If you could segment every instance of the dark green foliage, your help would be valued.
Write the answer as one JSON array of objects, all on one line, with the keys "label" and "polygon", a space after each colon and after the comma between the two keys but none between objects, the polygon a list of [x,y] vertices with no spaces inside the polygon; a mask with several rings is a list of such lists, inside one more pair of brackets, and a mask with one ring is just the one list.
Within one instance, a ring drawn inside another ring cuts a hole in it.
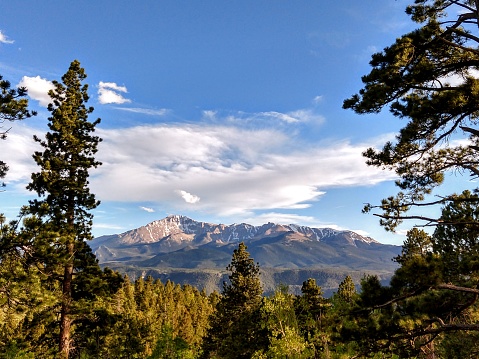
[{"label": "dark green foliage", "polygon": [[219,357],[224,358],[251,358],[253,353],[267,347],[267,334],[262,327],[260,307],[262,298],[262,289],[259,277],[259,267],[250,256],[244,243],[240,243],[238,249],[234,250],[231,263],[227,268],[232,273],[229,277],[230,283],[224,283],[222,296],[216,307],[216,311],[211,318],[210,325],[203,347],[205,358]]},{"label": "dark green foliage", "polygon": [[[87,77],[78,61],[74,61],[60,83],[54,81],[55,89],[49,92],[53,102],[47,107],[51,113],[49,120],[49,131],[43,140],[33,136],[43,149],[32,156],[40,168],[39,173],[33,173],[28,189],[36,192],[39,196],[21,211],[22,222],[14,221],[6,226],[3,222],[0,246],[0,270],[5,273],[5,285],[10,293],[5,296],[8,321],[4,339],[18,347],[32,348],[37,358],[56,352],[67,359],[77,339],[81,344],[81,331],[75,332],[76,320],[84,324],[89,320],[95,323],[94,310],[100,297],[111,297],[120,286],[123,279],[110,270],[101,271],[97,261],[86,241],[92,238],[91,234],[92,216],[89,211],[98,205],[94,195],[90,193],[88,180],[89,170],[100,165],[94,158],[100,138],[92,135],[99,120],[92,123],[88,121],[88,115],[94,110],[84,105],[88,101],[87,86],[80,83]],[[25,100],[19,100],[18,104],[11,103],[9,119],[28,117]],[[24,89],[17,92],[10,92],[11,101],[16,101],[14,96],[25,96]],[[16,278],[15,282],[8,279],[9,274]]]},{"label": "dark green foliage", "polygon": [[32,180],[27,188],[37,193],[40,198],[31,201],[27,213],[42,220],[41,231],[50,233],[50,240],[43,243],[53,275],[59,276],[62,288],[60,319],[59,350],[63,358],[68,358],[70,351],[74,346],[72,342],[72,334],[76,309],[74,303],[79,301],[74,282],[74,277],[85,277],[91,266],[85,259],[90,259],[94,267],[98,265],[86,249],[84,240],[91,240],[92,214],[88,212],[99,204],[89,189],[88,184],[89,170],[101,164],[94,158],[100,138],[92,135],[99,120],[88,122],[88,116],[94,109],[85,105],[89,98],[87,93],[88,85],[81,85],[86,76],[78,61],[73,61],[68,71],[62,78],[62,83],[53,81],[55,88],[49,92],[52,101],[47,108],[51,113],[48,126],[50,130],[43,140],[34,135],[34,139],[43,147],[43,152],[35,152],[33,158],[40,168],[40,172],[32,174]]},{"label": "dark green foliage", "polygon": [[328,350],[327,338],[325,334],[325,318],[330,305],[330,304],[323,296],[322,289],[316,283],[315,279],[310,278],[303,283],[301,290],[302,296],[296,298],[295,305],[295,311],[299,323],[299,328],[304,340],[312,344],[317,357],[321,351]]},{"label": "dark green foliage", "polygon": [[[431,223],[438,223],[436,218],[428,218],[420,214],[404,217],[404,212],[426,205],[444,204],[455,199],[448,196],[429,203],[424,202],[425,196],[442,183],[446,171],[455,170],[473,175],[479,175],[477,155],[478,133],[475,129],[479,113],[479,79],[473,74],[479,64],[479,55],[477,51],[479,40],[477,36],[479,19],[475,1],[419,0],[407,9],[413,20],[421,24],[420,28],[397,39],[394,44],[373,56],[371,61],[372,71],[361,79],[365,85],[360,92],[344,102],[344,108],[349,108],[358,113],[379,112],[388,105],[393,115],[409,121],[400,131],[395,142],[387,142],[381,151],[370,148],[365,153],[370,165],[394,170],[401,179],[396,182],[401,191],[397,196],[386,198],[379,207],[382,211],[381,224],[392,231],[405,218],[423,219]],[[471,138],[471,145],[453,144],[450,139]],[[367,211],[377,206],[367,206]]]},{"label": "dark green foliage", "polygon": [[[57,315],[61,310],[61,299],[62,287],[55,270],[56,266],[50,266],[54,261],[44,261],[42,256],[35,256],[42,253],[41,249],[37,251],[35,247],[38,243],[33,240],[31,242],[23,241],[27,228],[18,233],[11,232],[3,243],[17,243],[15,250],[3,252],[0,263],[0,286],[8,291],[0,293],[0,348],[13,345],[17,348],[33,354],[37,358],[51,358],[58,352],[59,330],[59,319]],[[75,344],[75,350],[82,350],[87,346],[88,338],[108,329],[103,322],[113,320],[102,308],[101,303],[113,297],[116,292],[122,285],[123,279],[119,274],[107,269],[101,270],[94,256],[86,242],[78,242],[74,268],[76,274],[72,284],[72,302],[70,308],[70,313],[73,318],[73,329],[72,340]],[[29,248],[27,253],[21,253],[20,248]]]},{"label": "dark green foliage", "polygon": [[[479,244],[479,228],[476,224],[478,219],[477,195],[466,191],[457,197],[458,201],[450,203],[443,209],[441,218],[445,224],[437,228],[432,236],[416,228],[410,231],[404,245],[403,253],[395,259],[402,265],[391,279],[390,286],[383,287],[375,277],[365,278],[362,283],[359,306],[352,315],[352,321],[356,324],[343,331],[351,338],[361,343],[363,352],[389,351],[405,357],[428,353],[438,356],[442,354],[446,357],[474,357],[478,351],[474,341],[479,331],[478,302],[479,270],[477,263]],[[463,338],[464,346],[458,345],[458,338]]]},{"label": "dark green foliage", "polygon": [[446,333],[441,341],[436,348],[436,352],[440,358],[454,359],[476,359],[479,354],[479,333],[475,332],[469,332],[464,332],[456,333]]},{"label": "dark green foliage", "polygon": [[[329,352],[332,358],[347,358],[354,357],[358,352],[358,346],[354,338],[350,336],[351,328],[356,328],[356,309],[358,308],[359,294],[356,293],[354,284],[349,274],[340,284],[337,291],[329,300],[330,306],[324,319],[324,330],[326,335]],[[323,357],[329,358],[327,355]]]},{"label": "dark green foliage", "polygon": [[340,299],[341,300],[347,303],[352,304],[356,299],[357,294],[355,285],[351,277],[352,276],[347,275],[345,278],[339,285],[337,294]]},{"label": "dark green foliage", "polygon": [[33,158],[41,170],[37,173],[32,173],[32,180],[27,188],[37,193],[41,198],[30,202],[29,213],[33,213],[39,216],[48,216],[50,223],[58,229],[62,237],[72,237],[77,240],[91,240],[91,224],[92,214],[87,211],[95,208],[99,203],[89,189],[88,184],[89,170],[101,164],[93,158],[98,149],[99,137],[93,135],[96,125],[100,124],[100,118],[90,123],[87,116],[93,112],[93,107],[85,107],[88,100],[88,86],[80,83],[86,78],[86,74],[78,61],[73,61],[67,73],[62,78],[63,83],[53,81],[55,88],[49,92],[53,102],[49,104],[48,109],[51,113],[48,126],[50,130],[45,136],[45,141],[34,135],[35,140],[44,148],[43,152],[35,152]]},{"label": "dark green foliage", "polygon": [[[400,131],[395,141],[386,143],[382,150],[369,149],[364,153],[369,165],[394,170],[399,177],[397,184],[400,190],[398,194],[383,200],[379,206],[366,205],[365,212],[377,207],[382,211],[380,223],[388,230],[394,230],[404,219],[416,219],[436,228],[432,235],[417,229],[410,230],[401,255],[395,259],[400,265],[388,287],[383,287],[375,278],[366,278],[362,284],[362,292],[350,326],[346,327],[365,353],[383,350],[396,353],[402,357],[422,356],[427,357],[477,357],[477,349],[471,344],[479,331],[477,314],[478,280],[479,199],[477,194],[466,191],[461,194],[449,193],[431,201],[428,197],[436,187],[442,184],[447,172],[454,171],[475,176],[479,175],[479,133],[477,126],[479,115],[479,81],[476,72],[479,67],[478,36],[479,15],[477,1],[417,0],[405,10],[421,27],[397,39],[395,43],[372,57],[370,73],[363,77],[364,88],[360,92],[344,102],[344,108],[349,108],[358,113],[376,113],[388,106],[394,116],[408,121]],[[426,215],[419,210],[430,206],[442,206],[441,217]],[[464,346],[457,345],[461,335],[464,339]]]},{"label": "dark green foliage", "polygon": [[[27,89],[23,87],[15,89],[12,89],[9,81],[3,79],[3,76],[0,75],[0,88],[1,92],[0,97],[0,122],[9,121],[22,120],[36,114],[35,112],[28,111],[28,100],[25,98],[27,94]],[[7,134],[6,133],[2,133],[2,136]]]},{"label": "dark green foliage", "polygon": [[204,293],[188,285],[182,286],[169,282],[164,284],[149,277],[145,280],[139,279],[132,284],[127,277],[119,291],[100,306],[97,313],[98,320],[91,327],[81,331],[86,345],[82,349],[83,354],[95,357],[132,358],[149,358],[169,357],[188,358],[197,356],[208,324],[208,318],[213,312],[214,296],[210,298]]}]

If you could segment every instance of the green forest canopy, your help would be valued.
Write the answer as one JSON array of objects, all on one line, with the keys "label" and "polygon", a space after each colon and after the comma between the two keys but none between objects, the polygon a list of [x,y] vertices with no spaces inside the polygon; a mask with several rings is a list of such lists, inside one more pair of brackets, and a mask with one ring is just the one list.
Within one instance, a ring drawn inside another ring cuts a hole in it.
[{"label": "green forest canopy", "polygon": [[[434,229],[430,234],[417,227],[410,230],[401,253],[395,260],[400,266],[386,287],[375,276],[363,277],[359,294],[347,276],[331,299],[325,299],[313,278],[304,282],[301,295],[295,296],[282,287],[269,297],[263,297],[258,268],[242,243],[235,251],[229,268],[230,277],[222,292],[209,295],[195,288],[141,278],[134,282],[108,269],[101,270],[86,240],[91,239],[91,210],[99,204],[88,188],[88,170],[100,165],[94,158],[100,139],[93,133],[100,120],[88,121],[93,108],[86,107],[88,87],[82,83],[86,76],[78,61],[73,61],[62,79],[51,92],[49,130],[44,139],[36,138],[44,150],[33,155],[40,171],[33,174],[29,189],[39,195],[22,210],[21,220],[8,223],[1,216],[0,237],[0,358],[196,358],[299,358],[408,357],[475,358],[479,350],[478,298],[479,294],[479,195],[476,191],[462,191],[431,200],[428,194],[443,183],[445,172],[454,171],[474,176],[479,174],[477,155],[479,149],[477,124],[479,103],[478,1],[417,0],[405,10],[419,27],[372,57],[370,73],[363,77],[364,88],[344,102],[344,107],[359,113],[379,113],[385,106],[396,116],[407,121],[394,142],[387,142],[381,150],[369,149],[364,153],[369,165],[395,170],[399,192],[377,204],[367,205],[366,211],[379,209],[380,223],[389,231],[406,219],[422,220]],[[29,117],[24,89],[10,89],[10,84],[2,80],[1,121],[14,121]],[[427,206],[439,206],[442,214],[435,219],[413,211]],[[9,168],[2,161],[0,176]],[[468,141],[453,142],[457,137]]]}]

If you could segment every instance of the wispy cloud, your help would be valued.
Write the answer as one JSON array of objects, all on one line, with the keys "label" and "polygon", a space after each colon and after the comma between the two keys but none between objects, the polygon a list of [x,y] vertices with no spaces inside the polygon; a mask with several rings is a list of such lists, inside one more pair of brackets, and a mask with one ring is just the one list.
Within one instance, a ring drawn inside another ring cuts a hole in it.
[{"label": "wispy cloud", "polygon": [[9,44],[15,43],[13,42],[15,41],[8,39],[8,38],[2,31],[1,29],[0,31],[0,43]]},{"label": "wispy cloud", "polygon": [[119,226],[115,224],[103,223],[99,223],[95,222],[93,226],[94,228],[99,229],[117,230],[123,230],[127,228],[120,226]]},{"label": "wispy cloud", "polygon": [[330,47],[337,49],[342,49],[348,47],[352,41],[352,37],[348,32],[343,29],[337,29],[331,28],[326,31],[315,31],[308,33],[308,39],[313,46],[314,50],[310,50],[311,55],[318,57],[321,56],[319,49],[322,46],[327,45]]},{"label": "wispy cloud", "polygon": [[121,92],[122,93],[127,93],[127,88],[124,86],[120,86],[115,83],[111,82],[104,82],[100,81],[98,85],[98,101],[102,104],[118,104],[129,103],[132,101],[122,96]]},{"label": "wispy cloud", "polygon": [[382,50],[373,45],[368,45],[370,46],[365,47],[360,53],[353,55],[357,60],[357,61],[362,63],[370,60],[372,55]]},{"label": "wispy cloud", "polygon": [[156,211],[153,208],[141,206],[139,208],[144,211],[149,213],[153,213]]},{"label": "wispy cloud", "polygon": [[289,114],[271,111],[269,112],[264,112],[258,113],[258,116],[262,116],[274,118],[279,120],[284,121],[288,123],[294,123],[299,122],[301,121],[297,118]]},{"label": "wispy cloud", "polygon": [[[344,141],[304,145],[278,130],[247,130],[236,127],[220,126],[200,126],[173,124],[174,125],[142,126],[124,129],[102,130],[98,132],[104,139],[98,157],[104,164],[92,179],[95,193],[105,200],[122,201],[149,201],[167,203],[173,210],[180,211],[195,201],[198,208],[207,212],[228,215],[240,214],[246,216],[257,210],[292,209],[306,208],[323,195],[328,188],[372,185],[393,178],[393,174],[366,166],[361,152],[373,142],[354,144]],[[131,187],[131,183],[141,183],[141,186]],[[188,191],[178,190],[186,187]]]},{"label": "wispy cloud", "polygon": [[204,110],[203,113],[203,118],[209,120],[214,120],[216,118],[217,112],[218,111],[210,110]]},{"label": "wispy cloud", "polygon": [[[210,110],[203,111],[203,120],[214,122],[223,121],[243,126],[247,124],[255,126],[259,125],[263,126],[267,124],[277,127],[278,125],[283,126],[294,126],[307,123],[317,125],[319,125],[325,122],[324,116],[316,112],[316,106],[312,106],[311,108],[305,108],[287,112],[272,111],[250,112],[245,112],[241,111],[235,112],[216,111]],[[320,100],[313,100],[313,103]]]},{"label": "wispy cloud", "polygon": [[252,217],[245,218],[244,221],[249,224],[256,225],[261,225],[269,222],[281,224],[299,224],[309,226],[313,228],[332,228],[338,230],[344,229],[332,223],[326,223],[318,221],[315,217],[284,213],[274,212],[268,212],[266,213],[258,214]]},{"label": "wispy cloud", "polygon": [[115,107],[115,109],[134,113],[147,115],[156,116],[163,116],[167,115],[170,111],[169,109],[154,109],[142,108],[122,107]]},{"label": "wispy cloud", "polygon": [[323,123],[325,120],[323,116],[321,115],[316,114],[313,110],[309,109],[301,109],[289,113],[289,115],[301,122],[314,122],[317,124]]},{"label": "wispy cloud", "polygon": [[324,121],[324,117],[320,115],[314,113],[314,111],[310,109],[302,109],[298,110],[285,113],[277,112],[273,111],[265,112],[261,112],[253,116],[256,117],[267,117],[275,119],[289,123],[296,123],[316,121],[316,122],[320,123]]},{"label": "wispy cloud", "polygon": [[[195,204],[195,210],[220,216],[231,216],[235,218],[252,218],[259,212],[275,213],[279,211],[306,209],[319,199],[331,188],[372,185],[395,178],[394,174],[367,166],[361,154],[364,149],[377,144],[375,139],[353,144],[346,140],[338,141],[306,143],[297,140],[293,132],[272,127],[259,130],[230,125],[161,124],[153,126],[141,126],[118,129],[96,129],[103,140],[96,157],[104,164],[92,172],[91,183],[92,191],[103,201],[138,202],[158,203],[168,207],[168,211],[180,213],[191,208],[191,204]],[[34,130],[19,125],[2,146],[2,156],[8,159],[12,169],[8,174],[7,180],[24,186],[35,167],[31,157],[36,145],[30,138]],[[148,211],[148,206],[140,209]],[[140,185],[131,186],[132,182]]]},{"label": "wispy cloud", "polygon": [[41,106],[47,107],[51,100],[51,99],[48,93],[49,91],[54,89],[54,86],[52,82],[39,76],[33,77],[24,76],[20,82],[17,86],[20,87],[26,87],[28,91],[28,96],[33,99],[38,101]]}]

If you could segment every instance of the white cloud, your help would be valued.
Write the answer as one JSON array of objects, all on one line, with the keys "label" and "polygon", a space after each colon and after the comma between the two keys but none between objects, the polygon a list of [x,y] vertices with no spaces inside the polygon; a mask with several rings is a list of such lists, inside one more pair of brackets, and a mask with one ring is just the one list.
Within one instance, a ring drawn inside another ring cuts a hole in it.
[{"label": "white cloud", "polygon": [[33,139],[33,135],[37,132],[33,129],[24,125],[24,123],[17,123],[14,128],[9,132],[7,141],[2,141],[1,159],[5,161],[10,168],[5,179],[11,190],[10,184],[14,184],[17,183],[22,190],[29,181],[31,173],[38,170],[38,169],[32,157],[33,151],[38,151],[40,147]]},{"label": "white cloud", "polygon": [[119,92],[127,93],[127,89],[126,86],[120,86],[115,83],[111,82],[104,82],[100,81],[98,86],[100,87],[98,88],[104,88]]},{"label": "white cloud", "polygon": [[217,111],[210,110],[206,110],[204,111],[203,112],[203,117],[204,119],[213,120],[216,118],[217,112]]},{"label": "white cloud", "polygon": [[20,87],[26,87],[28,90],[28,96],[33,99],[38,101],[41,106],[47,107],[51,100],[50,96],[48,94],[49,91],[54,89],[54,86],[52,82],[46,79],[41,78],[40,76],[32,77],[24,76],[20,82],[17,86]]},{"label": "white cloud", "polygon": [[170,110],[166,109],[153,109],[141,108],[121,107],[115,107],[115,109],[135,113],[148,115],[155,116],[164,116],[170,112]]},{"label": "white cloud", "polygon": [[260,116],[264,116],[273,118],[289,123],[309,122],[315,121],[320,123],[324,121],[324,117],[320,115],[315,114],[311,109],[302,109],[286,113],[274,112],[275,111],[266,112],[262,112],[257,115]]},{"label": "white cloud", "polygon": [[275,118],[288,123],[295,123],[300,121],[299,119],[291,115],[283,113],[272,111],[268,112],[262,112],[257,115],[262,116],[263,116]]},{"label": "white cloud", "polygon": [[397,230],[395,234],[402,236],[407,236],[407,233],[411,230],[409,229],[399,229],[401,230]]},{"label": "white cloud", "polygon": [[323,96],[321,95],[316,96],[313,100],[313,103],[316,104],[318,104],[322,102],[323,100]]},{"label": "white cloud", "polygon": [[153,208],[141,206],[139,208],[144,211],[148,212],[149,213],[153,213],[156,211]]},{"label": "white cloud", "polygon": [[[439,77],[440,83],[435,83],[434,85],[438,87],[448,84],[451,86],[457,86],[462,85],[465,81],[466,77],[462,75],[458,74],[451,74],[451,75],[440,78]],[[477,70],[472,69],[468,71],[466,75],[475,78],[479,78],[479,71]]]},{"label": "white cloud", "polygon": [[269,213],[264,213],[250,217],[244,219],[244,222],[249,224],[256,225],[261,225],[268,222],[286,225],[292,224],[296,224],[301,223],[301,225],[305,225],[309,226],[313,228],[331,228],[340,230],[341,228],[334,224],[328,223],[321,223],[315,218],[311,216],[306,216],[288,213],[268,212]]},{"label": "white cloud", "polygon": [[0,43],[9,44],[15,43],[14,42],[13,40],[9,40],[7,36],[0,30]]},{"label": "white cloud", "polygon": [[284,113],[273,111],[254,113],[256,114],[244,114],[248,118],[257,120],[258,119],[269,119],[278,120],[288,124],[293,124],[309,122],[315,122],[319,124],[324,122],[324,116],[317,114],[311,109],[300,109],[298,110]]},{"label": "white cloud", "polygon": [[96,221],[93,225],[93,226],[95,229],[99,229],[118,230],[123,230],[127,228],[120,226],[119,226],[115,224],[102,223],[98,223]]},{"label": "white cloud", "polygon": [[[272,212],[304,209],[311,206],[322,197],[329,188],[372,185],[394,178],[394,174],[367,166],[361,154],[364,149],[374,145],[374,141],[356,144],[346,141],[306,143],[295,139],[292,134],[283,132],[273,128],[259,130],[225,126],[178,124],[164,124],[153,126],[142,126],[119,129],[107,129],[97,128],[97,133],[105,140],[100,144],[97,158],[104,164],[92,172],[91,181],[92,192],[102,201],[140,202],[167,204],[170,212],[182,213],[195,204],[195,210],[220,216],[233,216],[237,218],[253,217],[257,211]],[[7,182],[15,182],[24,187],[31,173],[37,169],[30,156],[37,148],[31,137],[35,131],[25,126],[17,126],[2,145],[2,157],[7,159],[11,169],[7,176]]]},{"label": "white cloud", "polygon": [[197,196],[182,190],[177,190],[176,192],[181,196],[186,203],[194,204],[199,202],[200,201],[200,197]]},{"label": "white cloud", "polygon": [[98,87],[98,96],[99,94],[98,101],[102,104],[118,104],[129,103],[132,101],[119,94],[122,93],[127,93],[127,88],[124,86],[120,86],[115,83],[111,82],[104,82],[100,81]]},{"label": "white cloud", "polygon": [[314,113],[312,110],[308,109],[303,109],[295,111],[289,113],[290,116],[297,119],[300,122],[310,122],[323,123],[324,121],[324,117],[320,115]]},{"label": "white cloud", "polygon": [[[247,216],[256,210],[297,209],[307,208],[321,197],[327,188],[347,186],[366,186],[392,179],[394,174],[367,166],[361,154],[371,143],[354,144],[344,141],[305,146],[303,142],[299,144],[283,133],[274,129],[262,130],[248,130],[224,126],[200,126],[176,124],[172,125],[144,126],[123,129],[99,130],[99,135],[104,138],[98,156],[103,163],[92,179],[94,190],[102,200],[123,201],[144,201],[168,203],[172,211],[183,211],[190,202],[196,202],[197,208],[209,213]],[[141,184],[132,188],[131,183]],[[188,192],[177,189],[188,188]]]}]

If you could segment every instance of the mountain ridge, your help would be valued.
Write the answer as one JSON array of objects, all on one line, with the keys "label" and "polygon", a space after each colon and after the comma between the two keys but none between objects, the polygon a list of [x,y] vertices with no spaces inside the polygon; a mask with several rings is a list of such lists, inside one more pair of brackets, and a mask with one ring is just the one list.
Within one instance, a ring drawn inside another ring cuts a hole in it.
[{"label": "mountain ridge", "polygon": [[387,280],[398,266],[391,260],[401,252],[401,247],[381,243],[373,239],[348,230],[341,231],[329,228],[313,228],[305,226],[268,223],[258,226],[243,223],[230,225],[199,222],[182,215],[172,215],[165,218],[151,222],[141,227],[122,233],[98,237],[89,242],[102,267],[107,266],[136,277],[140,276],[144,273],[151,273],[158,278],[173,278],[181,284],[201,283],[198,278],[205,278],[204,288],[212,288],[213,283],[219,291],[233,252],[239,242],[245,243],[251,256],[260,266],[263,273],[276,273],[263,278],[268,281],[267,288],[271,291],[280,283],[300,288],[301,283],[284,281],[300,277],[291,275],[295,271],[316,273],[332,291],[339,277],[353,274],[358,279],[361,275],[379,274],[382,280]]},{"label": "mountain ridge", "polygon": [[102,242],[110,238],[115,237],[118,244],[125,244],[129,245],[142,243],[147,244],[159,242],[163,240],[194,242],[199,243],[206,241],[215,241],[219,240],[223,243],[235,243],[241,241],[247,241],[276,235],[282,232],[292,232],[299,233],[309,239],[319,241],[325,238],[336,236],[340,234],[347,236],[352,245],[356,241],[360,241],[366,243],[380,243],[372,238],[360,235],[355,232],[348,230],[337,230],[329,228],[314,228],[292,224],[285,225],[270,222],[259,226],[255,226],[245,223],[227,225],[223,224],[214,224],[206,222],[199,222],[185,216],[179,215],[170,215],[162,219],[156,220],[138,228],[115,235],[103,236],[96,238],[96,242]]}]

